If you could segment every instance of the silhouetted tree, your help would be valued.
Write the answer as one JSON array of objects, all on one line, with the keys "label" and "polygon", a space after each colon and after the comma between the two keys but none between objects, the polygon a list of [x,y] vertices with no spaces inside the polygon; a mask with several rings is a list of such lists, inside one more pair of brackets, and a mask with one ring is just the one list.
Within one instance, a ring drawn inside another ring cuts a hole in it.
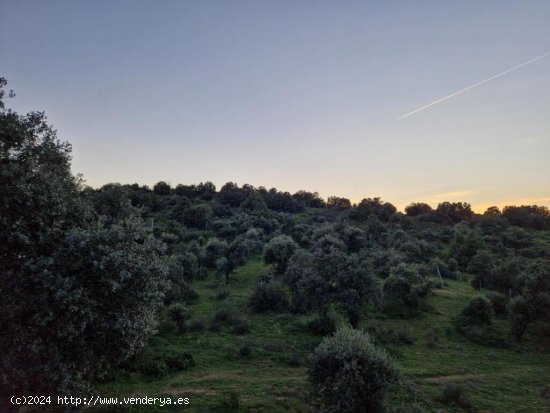
[{"label": "silhouetted tree", "polygon": [[154,185],[153,190],[156,195],[169,195],[171,192],[171,188],[169,184],[164,181],[159,181]]},{"label": "silhouetted tree", "polygon": [[382,202],[380,198],[365,198],[353,209],[351,214],[351,218],[362,221],[366,221],[370,215],[374,215],[380,220],[385,222],[389,221],[390,217],[396,212],[396,208],[390,203],[386,202]]},{"label": "silhouetted tree", "polygon": [[321,198],[317,192],[313,192],[313,193],[301,190],[291,196],[302,205],[306,207],[315,208],[322,208],[326,206],[325,201]]},{"label": "silhouetted tree", "polygon": [[327,207],[337,209],[343,210],[344,209],[349,209],[352,207],[351,203],[349,199],[335,196],[332,196],[327,199]]},{"label": "silhouetted tree", "polygon": [[469,220],[474,216],[473,212],[469,203],[461,202],[443,202],[438,205],[434,214],[435,219],[439,222],[449,224],[453,223],[457,223],[465,220]]},{"label": "silhouetted tree", "polygon": [[550,228],[550,213],[547,207],[534,205],[529,206],[524,205],[520,206],[505,206],[502,212],[502,217],[507,219],[511,223],[525,228],[542,229]]},{"label": "silhouetted tree", "polygon": [[425,203],[413,203],[405,207],[405,211],[408,216],[412,216],[414,217],[425,214],[429,214],[433,213],[433,208],[429,205]]},{"label": "silhouetted tree", "polygon": [[501,214],[501,213],[500,209],[496,206],[491,206],[490,208],[489,206],[483,214],[485,216],[500,216]]}]

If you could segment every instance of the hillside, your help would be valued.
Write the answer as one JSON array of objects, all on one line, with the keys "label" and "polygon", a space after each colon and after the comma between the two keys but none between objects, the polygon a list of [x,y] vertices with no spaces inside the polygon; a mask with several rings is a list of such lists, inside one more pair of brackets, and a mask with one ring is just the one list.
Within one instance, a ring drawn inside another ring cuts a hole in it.
[{"label": "hillside", "polygon": [[[373,340],[396,360],[403,373],[403,382],[390,388],[388,400],[394,411],[427,411],[543,412],[550,407],[547,391],[550,361],[547,345],[547,324],[541,320],[531,324],[520,341],[511,339],[510,301],[504,314],[494,314],[487,338],[469,337],[457,329],[455,320],[473,297],[495,295],[485,285],[517,298],[522,294],[521,281],[536,264],[548,267],[550,232],[513,225],[499,213],[480,216],[467,212],[458,218],[438,216],[442,209],[411,216],[392,212],[388,217],[383,214],[389,205],[378,200],[367,203],[372,210],[363,215],[360,207],[333,206],[303,207],[297,212],[278,212],[271,209],[256,189],[247,188],[248,195],[234,207],[218,193],[206,197],[184,198],[171,190],[164,195],[148,192],[155,205],[145,210],[144,221],[148,230],[152,221],[155,235],[169,244],[169,253],[179,258],[187,281],[186,287],[195,292],[198,297],[174,300],[184,304],[185,327],[179,330],[166,311],[158,334],[152,337],[143,353],[127,366],[116,371],[98,390],[106,395],[189,397],[188,411],[310,411],[311,402],[307,377],[308,356],[325,334],[350,322],[341,305],[333,301],[328,304],[327,315],[336,325],[311,330],[311,321],[319,319],[315,307],[257,312],[251,305],[251,297],[260,280],[272,280],[273,265],[265,264],[262,254],[266,244],[281,233],[291,236],[300,250],[324,249],[325,253],[340,248],[349,256],[364,256],[382,290],[392,268],[402,262],[416,267],[430,287],[416,309],[406,308],[389,311],[390,303],[364,302],[357,328],[368,332]],[[209,257],[213,238],[226,243],[226,252],[235,240],[253,239],[255,243],[228,274],[229,283],[225,283],[226,270]],[[182,372],[166,367],[166,360],[182,352],[190,353],[196,365]],[[132,187],[109,186],[92,193],[95,199],[122,193],[132,198]],[[479,251],[489,252],[491,270],[483,275],[472,273]],[[203,222],[190,212],[202,209],[206,218]],[[133,407],[124,411],[154,411],[152,407]],[[499,274],[504,274],[501,288],[494,283]],[[134,206],[144,208],[137,196],[133,193]],[[164,406],[157,411],[181,411]],[[284,280],[285,274],[274,276]],[[96,411],[112,411],[104,407]]]}]

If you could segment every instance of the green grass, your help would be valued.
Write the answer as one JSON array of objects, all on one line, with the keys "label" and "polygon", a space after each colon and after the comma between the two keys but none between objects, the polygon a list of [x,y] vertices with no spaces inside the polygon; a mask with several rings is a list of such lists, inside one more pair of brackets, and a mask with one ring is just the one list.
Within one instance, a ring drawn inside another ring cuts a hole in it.
[{"label": "green grass", "polygon": [[[236,271],[228,289],[231,295],[223,300],[217,300],[217,290],[209,288],[214,276],[193,282],[193,287],[201,297],[191,308],[192,316],[211,320],[217,307],[226,307],[246,318],[251,330],[243,337],[234,333],[227,321],[218,332],[209,331],[208,326],[202,331],[152,338],[150,349],[158,354],[178,349],[191,352],[197,365],[189,370],[157,379],[148,378],[138,375],[121,374],[114,380],[98,387],[102,395],[122,396],[165,395],[190,398],[191,403],[182,409],[158,408],[158,412],[183,411],[193,412],[228,411],[222,402],[234,391],[240,399],[240,411],[307,412],[307,355],[320,338],[308,333],[304,325],[314,315],[253,315],[247,307],[248,299],[257,277],[265,267],[258,256]],[[377,314],[363,321],[360,327],[365,328],[374,325],[404,329],[417,339],[413,344],[388,345],[387,349],[395,356],[402,369],[409,391],[397,388],[392,390],[389,399],[392,404],[417,402],[428,412],[461,412],[461,407],[442,404],[436,400],[445,383],[461,383],[476,411],[531,413],[549,411],[550,402],[541,396],[541,390],[550,384],[550,353],[544,352],[536,341],[527,341],[519,347],[491,348],[472,343],[457,334],[452,327],[452,320],[477,292],[465,281],[445,280],[445,289],[434,289],[429,298],[430,310],[410,319],[393,319]],[[250,344],[251,355],[244,357],[239,356],[238,348],[245,340]],[[504,337],[508,328],[507,321],[495,320],[496,327]],[[124,410],[132,412],[157,411],[153,407],[134,407]],[[291,359],[302,360],[297,368],[289,363]]]}]

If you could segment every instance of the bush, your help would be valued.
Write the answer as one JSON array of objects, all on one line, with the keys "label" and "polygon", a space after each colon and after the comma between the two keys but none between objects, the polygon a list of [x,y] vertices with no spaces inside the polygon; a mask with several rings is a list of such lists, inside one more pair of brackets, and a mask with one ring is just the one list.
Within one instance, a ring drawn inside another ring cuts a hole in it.
[{"label": "bush", "polygon": [[[495,266],[493,257],[489,252],[485,250],[481,250],[474,255],[469,262],[467,268],[467,273],[474,274],[483,280],[489,277]],[[472,282],[474,288],[479,288],[479,283]]]},{"label": "bush", "polygon": [[303,365],[303,361],[301,356],[299,354],[295,353],[293,354],[292,354],[288,360],[288,365],[292,367],[299,367]]},{"label": "bush", "polygon": [[493,310],[491,303],[487,298],[483,297],[474,297],[463,310],[460,317],[463,323],[470,324],[491,324],[492,320]]},{"label": "bush", "polygon": [[275,270],[279,275],[285,272],[288,262],[290,258],[298,248],[298,246],[291,237],[285,235],[281,235],[271,239],[265,247],[264,250],[264,261],[268,264],[274,264]]},{"label": "bush", "polygon": [[171,371],[183,371],[195,366],[194,360],[191,354],[186,352],[165,356],[165,362],[170,372]]},{"label": "bush", "polygon": [[493,308],[490,302],[484,297],[476,297],[466,306],[460,315],[456,318],[455,322],[458,332],[470,340],[478,344],[496,347],[505,347],[506,343],[499,335],[497,331],[492,325]]},{"label": "bush", "polygon": [[223,289],[221,289],[216,295],[216,299],[220,301],[223,300],[227,299],[230,295],[230,294],[229,290]]},{"label": "bush", "polygon": [[204,248],[203,259],[204,264],[209,268],[215,268],[217,260],[222,257],[224,253],[227,248],[227,243],[214,237],[214,238],[209,239]]},{"label": "bush", "polygon": [[392,311],[399,310],[405,310],[409,312],[416,311],[421,303],[426,297],[429,290],[429,286],[419,273],[417,265],[401,264],[391,269],[389,277],[385,280],[383,289],[385,306]]},{"label": "bush", "polygon": [[244,319],[240,317],[236,317],[232,319],[233,327],[233,332],[239,335],[242,335],[247,333],[251,330],[250,329],[248,322]]},{"label": "bush", "polygon": [[290,302],[287,288],[281,282],[266,282],[262,281],[257,284],[250,298],[250,305],[253,310],[258,313],[269,312],[285,312],[289,307]]},{"label": "bush", "polygon": [[188,323],[188,327],[190,331],[194,332],[201,331],[205,328],[206,324],[206,320],[203,318],[194,318]]},{"label": "bush", "polygon": [[187,319],[189,314],[188,310],[186,306],[182,304],[172,304],[167,308],[167,312],[171,320],[173,320],[177,327],[180,332],[182,333],[187,331],[186,319]]},{"label": "bush", "polygon": [[240,404],[240,399],[238,393],[231,391],[232,392],[224,393],[223,395],[221,403],[221,408],[222,408],[224,412],[234,412],[239,410]]},{"label": "bush", "polygon": [[220,322],[216,320],[212,320],[210,323],[209,330],[212,332],[218,332],[220,331],[222,326],[221,322]]},{"label": "bush", "polygon": [[368,328],[368,332],[374,339],[376,343],[381,344],[411,344],[415,342],[416,338],[407,331],[403,329],[395,329],[391,327],[373,326]]},{"label": "bush", "polygon": [[166,314],[162,314],[159,321],[157,328],[157,333],[161,335],[164,335],[169,334],[173,332],[178,329],[178,327],[174,321],[167,315]]},{"label": "bush", "polygon": [[334,333],[336,330],[336,325],[335,320],[328,315],[324,314],[311,320],[308,324],[308,329],[314,334],[322,336],[328,335]]},{"label": "bush", "polygon": [[469,410],[473,407],[471,403],[465,394],[464,388],[460,385],[455,383],[446,383],[441,390],[441,393],[437,399],[439,401],[445,404],[455,404],[464,409]]},{"label": "bush", "polygon": [[194,205],[187,209],[185,211],[183,215],[183,221],[186,227],[192,228],[203,229],[207,226],[211,219],[212,213],[211,209],[209,206],[202,204]]},{"label": "bush", "polygon": [[245,339],[240,344],[238,350],[240,358],[241,357],[246,357],[250,356],[252,352],[252,348],[250,343],[249,341]]},{"label": "bush", "polygon": [[232,315],[230,310],[226,308],[220,308],[215,311],[214,316],[214,320],[218,322],[230,321]]},{"label": "bush", "polygon": [[326,337],[310,356],[308,373],[309,379],[314,388],[314,396],[321,410],[337,413],[342,412],[348,413],[359,412],[382,412],[387,388],[390,383],[397,381],[400,375],[393,362],[384,351],[377,348],[372,344],[367,334],[359,331],[346,328],[338,331],[332,337]]},{"label": "bush", "polygon": [[498,292],[491,291],[486,295],[489,300],[490,301],[495,314],[499,316],[505,316],[508,311],[508,300],[505,295]]},{"label": "bush", "polygon": [[130,372],[135,372],[154,377],[160,378],[170,373],[187,370],[195,366],[195,362],[191,354],[187,352],[173,352],[157,354],[147,350],[133,358],[123,366],[123,369]]},{"label": "bush", "polygon": [[183,278],[176,281],[172,281],[170,288],[165,294],[165,298],[164,301],[166,305],[171,304],[175,302],[182,302],[191,303],[198,300],[199,296],[190,286]]}]

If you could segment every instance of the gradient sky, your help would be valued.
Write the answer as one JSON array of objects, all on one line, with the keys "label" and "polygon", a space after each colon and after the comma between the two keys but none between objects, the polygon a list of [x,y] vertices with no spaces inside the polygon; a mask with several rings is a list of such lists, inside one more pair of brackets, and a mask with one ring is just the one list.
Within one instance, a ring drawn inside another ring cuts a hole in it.
[{"label": "gradient sky", "polygon": [[153,184],[162,179],[174,184],[212,180],[218,187],[229,180],[293,192],[302,189],[358,200],[377,195],[401,208],[413,201],[425,201],[434,205],[445,200],[470,202],[477,211],[491,205],[531,203],[550,206],[550,56],[399,121],[402,115],[463,88],[550,51],[550,1],[542,1],[240,1],[0,1],[0,71],[18,95],[9,105],[21,112],[44,109],[61,138],[73,144],[73,172],[83,173],[89,185],[98,186],[110,182]]}]

